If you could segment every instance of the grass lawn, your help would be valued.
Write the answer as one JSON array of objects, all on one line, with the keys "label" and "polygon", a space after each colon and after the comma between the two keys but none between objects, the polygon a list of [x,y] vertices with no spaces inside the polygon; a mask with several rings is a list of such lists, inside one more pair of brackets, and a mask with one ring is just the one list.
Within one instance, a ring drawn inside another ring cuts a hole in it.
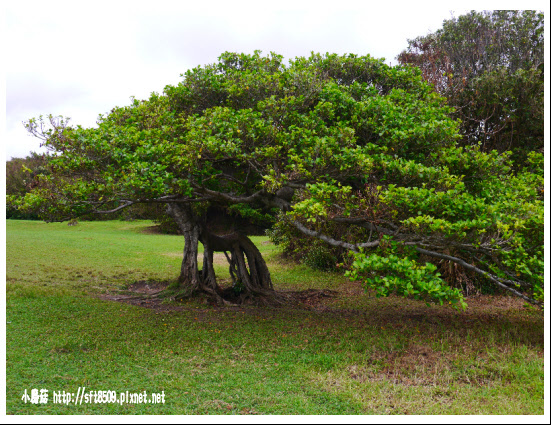
[{"label": "grass lawn", "polygon": [[[6,414],[534,414],[543,415],[544,325],[542,313],[510,297],[480,297],[467,299],[470,308],[464,312],[395,297],[378,299],[339,274],[317,272],[304,266],[285,263],[265,237],[252,238],[266,258],[276,290],[300,291],[311,288],[335,291],[332,297],[311,297],[298,307],[215,307],[199,299],[180,303],[168,302],[149,308],[107,299],[127,290],[135,282],[171,281],[178,275],[184,237],[153,234],[147,231],[152,222],[82,222],[77,225],[8,220],[6,227],[6,344]],[[165,393],[165,403],[54,403],[54,392],[76,393],[83,387],[90,391]],[[31,396],[31,389],[48,389],[48,403],[23,402],[25,389]],[[222,281],[230,277],[226,265],[219,260],[216,271]]]}]

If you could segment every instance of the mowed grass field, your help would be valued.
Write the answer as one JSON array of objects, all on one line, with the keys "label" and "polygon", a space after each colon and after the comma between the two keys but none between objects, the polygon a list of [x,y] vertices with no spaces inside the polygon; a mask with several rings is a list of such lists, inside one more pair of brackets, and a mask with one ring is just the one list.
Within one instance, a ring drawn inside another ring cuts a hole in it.
[{"label": "mowed grass field", "polygon": [[[75,226],[8,220],[6,226],[6,359],[6,405],[8,414],[427,414],[544,414],[544,327],[543,314],[510,297],[478,297],[466,299],[470,308],[464,312],[395,297],[379,299],[339,274],[320,272],[284,261],[266,237],[252,238],[265,256],[276,288],[281,291],[326,290],[327,296],[315,292],[301,304],[278,307],[216,307],[199,299],[177,303],[168,301],[151,308],[111,300],[138,282],[171,281],[178,276],[184,237],[148,233],[152,222],[81,222]],[[94,391],[165,393],[165,404],[137,403],[54,403],[54,392],[77,393],[79,387]],[[21,398],[33,389],[48,389],[48,403],[33,404]],[[229,279],[228,267],[220,260],[216,271],[222,281]]]}]

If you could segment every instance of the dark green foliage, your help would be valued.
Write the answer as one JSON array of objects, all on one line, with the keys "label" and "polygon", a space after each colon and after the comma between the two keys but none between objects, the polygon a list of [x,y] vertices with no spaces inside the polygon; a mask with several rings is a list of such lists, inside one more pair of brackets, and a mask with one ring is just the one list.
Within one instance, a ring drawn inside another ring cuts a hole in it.
[{"label": "dark green foliage", "polygon": [[283,255],[295,261],[301,262],[315,269],[329,271],[336,270],[338,263],[344,260],[346,251],[342,248],[332,246],[316,238],[306,236],[285,221],[282,216],[270,229],[265,232],[272,242],[282,248]]},{"label": "dark green foliage", "polygon": [[[38,183],[38,175],[48,173],[46,166],[50,157],[45,154],[38,154],[33,151],[30,155],[24,158],[16,158],[6,161],[6,195],[19,196],[23,196],[34,188]],[[39,219],[38,215],[33,212],[23,212],[12,206],[7,203],[6,210],[6,219],[18,219],[35,220]]]},{"label": "dark green foliage", "polygon": [[495,149],[500,152],[513,151],[513,160],[520,166],[525,163],[528,152],[542,151],[544,136],[543,116],[544,110],[544,13],[533,11],[501,11],[475,12],[445,21],[442,28],[432,34],[409,40],[409,47],[398,56],[400,63],[414,65],[421,68],[425,79],[434,85],[435,89],[447,98],[450,105],[456,108],[453,116],[461,120],[462,145],[480,145],[485,152]]},{"label": "dark green foliage", "polygon": [[314,269],[329,271],[335,270],[337,265],[338,260],[332,249],[325,244],[320,241],[316,241],[304,255],[303,262]]}]

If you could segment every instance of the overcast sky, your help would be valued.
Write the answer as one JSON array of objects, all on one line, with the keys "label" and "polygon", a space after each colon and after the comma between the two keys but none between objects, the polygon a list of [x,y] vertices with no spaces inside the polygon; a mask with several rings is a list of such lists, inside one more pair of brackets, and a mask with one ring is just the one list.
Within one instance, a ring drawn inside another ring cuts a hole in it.
[{"label": "overcast sky", "polygon": [[26,133],[22,122],[32,117],[49,114],[69,116],[73,125],[94,126],[98,115],[118,106],[129,104],[131,95],[139,99],[147,98],[153,91],[161,93],[167,84],[177,84],[181,79],[180,74],[193,67],[215,62],[220,53],[227,51],[251,53],[256,49],[266,52],[274,51],[287,59],[319,52],[369,54],[396,65],[396,56],[407,47],[407,40],[438,30],[443,21],[465,13],[471,9],[537,9],[547,11],[546,1],[443,1],[435,2],[413,1],[289,1],[175,1],[62,1],[50,0],[34,1],[18,0],[4,3],[5,27],[1,38],[4,50],[4,60],[6,107],[3,140],[7,159],[26,156],[31,151],[42,152],[39,141]]}]

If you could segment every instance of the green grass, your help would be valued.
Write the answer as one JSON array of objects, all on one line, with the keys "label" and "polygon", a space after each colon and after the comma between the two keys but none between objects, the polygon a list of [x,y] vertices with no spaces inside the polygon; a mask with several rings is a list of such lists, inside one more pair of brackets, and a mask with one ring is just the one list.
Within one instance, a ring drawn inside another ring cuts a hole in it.
[{"label": "green grass", "polygon": [[[327,289],[338,291],[338,295],[304,307],[263,308],[259,307],[221,308],[193,300],[180,304],[177,311],[156,310],[100,299],[101,294],[115,293],[138,280],[173,280],[178,274],[183,237],[143,233],[151,222],[83,222],[76,226],[7,220],[6,405],[9,414],[543,414],[543,314],[509,298],[482,298],[468,300],[470,307],[465,313],[399,298],[377,299],[338,274],[319,272],[281,260],[275,247],[261,237],[252,238],[267,259],[275,286],[278,290]],[[94,391],[165,392],[165,404],[97,404],[67,405],[53,403],[53,391],[77,392],[79,386]],[[32,388],[49,390],[48,404],[24,403],[20,397]],[[222,280],[228,277],[227,266],[220,264],[216,270]]]}]

